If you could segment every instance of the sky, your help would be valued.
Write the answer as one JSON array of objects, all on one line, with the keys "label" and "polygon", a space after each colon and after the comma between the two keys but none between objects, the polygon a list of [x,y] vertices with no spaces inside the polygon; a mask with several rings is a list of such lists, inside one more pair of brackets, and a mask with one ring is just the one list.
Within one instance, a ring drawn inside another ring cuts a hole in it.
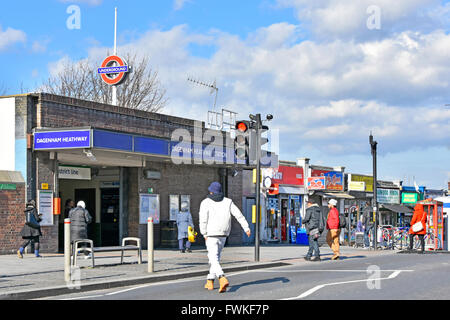
[{"label": "sky", "polygon": [[11,94],[36,91],[49,76],[59,71],[63,61],[86,59],[101,61],[112,49],[114,41],[114,8],[118,7],[118,54],[129,52],[148,57],[153,70],[157,71],[161,84],[166,88],[169,101],[162,113],[206,121],[207,111],[212,109],[214,98],[207,89],[186,80],[192,78],[207,83],[215,82],[218,88],[217,107],[238,112],[238,119],[247,119],[250,113],[272,114],[274,119],[268,124],[278,138],[271,142],[283,161],[310,158],[310,163],[327,166],[344,166],[349,173],[372,174],[372,160],[369,142],[370,131],[378,143],[377,176],[383,180],[402,180],[406,186],[416,184],[433,189],[446,189],[450,176],[450,106],[450,52],[450,2],[438,0],[313,0],[248,0],[244,1],[168,0],[163,1],[119,0],[25,0],[21,1],[2,1],[0,5],[0,58],[4,61],[0,78],[0,92]]}]

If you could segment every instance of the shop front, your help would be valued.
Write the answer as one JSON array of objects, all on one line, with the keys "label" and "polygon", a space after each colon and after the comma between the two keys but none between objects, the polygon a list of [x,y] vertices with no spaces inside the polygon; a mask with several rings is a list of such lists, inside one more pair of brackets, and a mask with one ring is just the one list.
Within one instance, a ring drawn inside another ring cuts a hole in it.
[{"label": "shop front", "polygon": [[297,235],[300,230],[302,223],[302,212],[303,206],[302,204],[305,192],[304,183],[304,177],[303,168],[295,165],[295,163],[280,161],[278,168],[267,168],[262,170],[263,176],[271,178],[272,184],[277,186],[276,191],[266,194],[265,216],[264,220],[265,237],[262,239],[267,242],[294,243],[298,243]]}]

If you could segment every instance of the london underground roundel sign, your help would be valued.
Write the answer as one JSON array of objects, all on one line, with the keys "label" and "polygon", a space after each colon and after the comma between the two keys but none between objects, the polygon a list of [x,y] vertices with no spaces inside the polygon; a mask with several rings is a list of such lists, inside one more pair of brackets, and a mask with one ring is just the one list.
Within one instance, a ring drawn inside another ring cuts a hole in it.
[{"label": "london underground roundel sign", "polygon": [[120,83],[124,80],[126,75],[129,71],[129,67],[124,59],[115,55],[113,55],[106,58],[102,63],[101,67],[97,71],[101,76],[102,80],[106,83],[110,85],[116,85]]}]

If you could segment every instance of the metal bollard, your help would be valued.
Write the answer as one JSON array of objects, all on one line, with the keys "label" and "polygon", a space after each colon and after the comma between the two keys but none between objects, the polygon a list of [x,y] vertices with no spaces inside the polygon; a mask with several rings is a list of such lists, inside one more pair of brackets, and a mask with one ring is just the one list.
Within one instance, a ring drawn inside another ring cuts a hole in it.
[{"label": "metal bollard", "polygon": [[148,222],[147,242],[148,262],[148,272],[153,274],[154,270],[154,253],[153,234],[153,218],[148,218],[147,222]]},{"label": "metal bollard", "polygon": [[67,283],[71,281],[71,258],[70,237],[70,228],[71,222],[70,218],[68,218],[64,220],[64,274],[65,280]]}]

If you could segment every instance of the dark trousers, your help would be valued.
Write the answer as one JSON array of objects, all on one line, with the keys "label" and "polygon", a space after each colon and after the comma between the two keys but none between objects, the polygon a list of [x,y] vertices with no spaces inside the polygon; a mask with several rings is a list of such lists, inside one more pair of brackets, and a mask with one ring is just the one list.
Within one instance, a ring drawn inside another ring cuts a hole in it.
[{"label": "dark trousers", "polygon": [[319,257],[320,254],[318,240],[318,236],[316,239],[316,235],[310,235],[308,236],[309,244],[309,249],[306,256],[310,258],[312,256]]},{"label": "dark trousers", "polygon": [[39,236],[35,236],[25,240],[22,245],[21,248],[25,249],[26,246],[31,243],[32,247],[33,245],[35,250],[39,250]]},{"label": "dark trousers", "polygon": [[180,250],[184,250],[186,246],[186,249],[190,249],[191,245],[191,241],[190,243],[187,238],[185,238],[177,240],[179,241],[179,248]]},{"label": "dark trousers", "polygon": [[[425,243],[424,236],[423,234],[419,234],[418,236],[420,240],[421,244],[421,251],[423,252],[425,247]],[[413,248],[414,241],[415,235],[410,234],[409,236],[410,238],[410,244],[409,249],[412,250]]]}]

